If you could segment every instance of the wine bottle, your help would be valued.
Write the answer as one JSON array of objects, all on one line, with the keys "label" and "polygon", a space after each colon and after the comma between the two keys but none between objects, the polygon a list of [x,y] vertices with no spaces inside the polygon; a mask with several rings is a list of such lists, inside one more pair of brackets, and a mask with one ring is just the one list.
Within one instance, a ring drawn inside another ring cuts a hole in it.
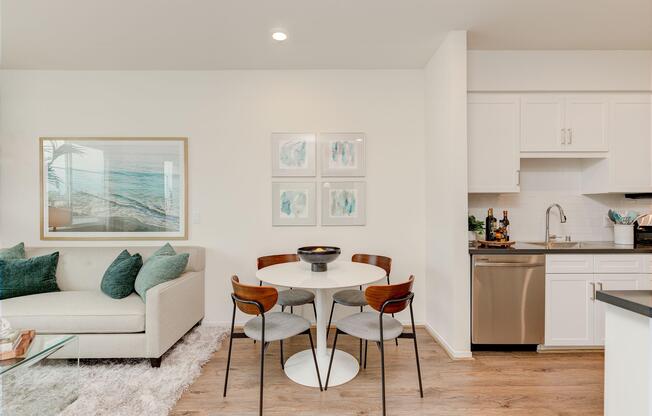
[{"label": "wine bottle", "polygon": [[503,230],[503,235],[504,241],[509,241],[509,227],[510,223],[508,217],[508,211],[504,209],[503,214],[503,218],[501,221],[501,227]]},{"label": "wine bottle", "polygon": [[495,233],[496,219],[493,215],[493,208],[489,208],[487,216],[485,222],[485,237],[486,241],[494,241],[495,239]]}]

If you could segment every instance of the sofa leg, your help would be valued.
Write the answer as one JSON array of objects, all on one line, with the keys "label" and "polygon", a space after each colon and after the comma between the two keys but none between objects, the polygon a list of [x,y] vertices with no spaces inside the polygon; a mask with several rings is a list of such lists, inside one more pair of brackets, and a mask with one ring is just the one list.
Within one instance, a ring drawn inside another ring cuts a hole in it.
[{"label": "sofa leg", "polygon": [[159,368],[161,365],[161,357],[157,357],[159,358],[150,358],[150,361],[151,367],[155,368]]}]

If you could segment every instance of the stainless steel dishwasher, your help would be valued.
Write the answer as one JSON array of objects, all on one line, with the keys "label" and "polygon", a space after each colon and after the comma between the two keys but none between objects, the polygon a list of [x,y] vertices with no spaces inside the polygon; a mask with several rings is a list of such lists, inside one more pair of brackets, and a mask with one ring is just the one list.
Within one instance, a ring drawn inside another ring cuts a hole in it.
[{"label": "stainless steel dishwasher", "polygon": [[526,344],[535,345],[544,343],[545,289],[545,255],[491,255],[473,255],[472,277],[472,343],[482,345],[513,345]]}]

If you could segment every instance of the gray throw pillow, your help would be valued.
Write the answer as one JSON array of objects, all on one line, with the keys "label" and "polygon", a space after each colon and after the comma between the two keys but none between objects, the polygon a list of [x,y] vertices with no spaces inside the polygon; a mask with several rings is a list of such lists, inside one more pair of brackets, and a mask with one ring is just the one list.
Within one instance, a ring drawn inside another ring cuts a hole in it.
[{"label": "gray throw pillow", "polygon": [[24,243],[20,243],[10,248],[0,249],[0,259],[6,260],[13,259],[24,259],[25,257]]},{"label": "gray throw pillow", "polygon": [[146,261],[138,273],[135,283],[135,290],[141,297],[146,302],[146,291],[153,287],[164,282],[178,278],[184,271],[187,265],[189,257],[188,253],[177,254],[168,243],[158,250],[150,257]]},{"label": "gray throw pillow", "polygon": [[135,254],[132,256],[125,248],[117,257],[105,271],[101,284],[101,288],[102,292],[115,299],[120,299],[129,296],[134,290],[134,286],[137,275],[143,264],[140,254]]}]

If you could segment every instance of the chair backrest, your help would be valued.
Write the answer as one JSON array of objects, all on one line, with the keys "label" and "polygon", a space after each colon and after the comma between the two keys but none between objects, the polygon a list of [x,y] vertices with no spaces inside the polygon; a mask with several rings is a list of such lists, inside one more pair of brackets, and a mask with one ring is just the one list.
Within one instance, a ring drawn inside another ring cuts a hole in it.
[{"label": "chair backrest", "polygon": [[377,255],[363,254],[354,254],[351,260],[354,262],[364,263],[373,265],[382,268],[386,271],[386,277],[390,276],[392,259],[389,257]]},{"label": "chair backrest", "polygon": [[[389,300],[403,298],[409,295],[412,291],[414,276],[410,276],[410,278],[405,282],[387,285],[370,286],[365,289],[365,297],[369,305],[374,309],[380,312],[384,303]],[[384,313],[397,313],[405,309],[409,305],[408,300],[390,304],[385,308]]]},{"label": "chair backrest", "polygon": [[[278,292],[276,288],[267,286],[257,286],[240,283],[238,276],[234,275],[231,279],[233,288],[233,292],[238,299],[251,301],[255,301],[261,304],[263,308],[263,312],[269,311],[276,303],[278,299]],[[247,314],[254,315],[260,314],[260,311],[256,305],[240,302],[236,299],[236,304],[241,311]]]},{"label": "chair backrest", "polygon": [[260,269],[270,266],[278,264],[292,262],[296,262],[300,260],[299,256],[296,254],[280,254],[278,255],[272,255],[260,257],[257,260],[257,268]]}]

